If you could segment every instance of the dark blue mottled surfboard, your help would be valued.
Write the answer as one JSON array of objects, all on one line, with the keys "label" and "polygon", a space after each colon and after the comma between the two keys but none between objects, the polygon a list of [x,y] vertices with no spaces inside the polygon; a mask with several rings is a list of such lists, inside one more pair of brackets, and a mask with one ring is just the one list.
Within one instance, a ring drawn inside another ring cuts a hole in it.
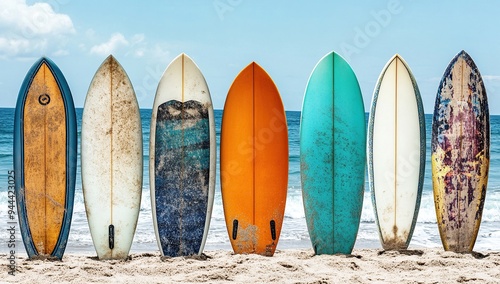
[{"label": "dark blue mottled surfboard", "polygon": [[210,142],[208,109],[198,102],[190,101],[184,103],[177,101],[169,101],[159,106],[157,116],[155,149],[156,147],[155,164],[155,193],[157,223],[163,254],[168,256],[189,255],[197,254],[200,248],[204,231],[208,201],[208,196],[210,161]]},{"label": "dark blue mottled surfboard", "polygon": [[194,62],[186,54],[181,54],[171,62],[165,71],[158,85],[152,112],[150,146],[150,178],[152,213],[156,237],[162,255],[174,257],[201,254],[207,238],[209,228],[215,189],[215,127],[212,104],[207,84],[201,72]]}]

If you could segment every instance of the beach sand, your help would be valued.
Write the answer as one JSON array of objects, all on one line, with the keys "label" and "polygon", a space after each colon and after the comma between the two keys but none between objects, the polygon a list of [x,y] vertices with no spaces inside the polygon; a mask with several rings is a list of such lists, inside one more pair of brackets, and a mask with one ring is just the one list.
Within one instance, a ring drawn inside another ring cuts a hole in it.
[{"label": "beach sand", "polygon": [[[314,256],[312,250],[287,249],[277,251],[273,258],[256,255],[236,255],[227,250],[206,251],[206,257],[189,258],[181,257],[171,258],[161,257],[159,252],[149,253],[132,253],[128,260],[99,261],[93,253],[80,253],[66,254],[62,261],[46,260],[27,260],[25,256],[18,256],[15,276],[8,275],[8,265],[2,265],[2,275],[0,282],[15,283],[195,283],[203,282],[208,283],[464,283],[500,283],[500,252],[477,252],[470,254],[458,254],[437,249],[412,250],[399,252],[366,249],[354,250],[352,255],[326,255]],[[0,255],[5,264],[7,254]]]}]

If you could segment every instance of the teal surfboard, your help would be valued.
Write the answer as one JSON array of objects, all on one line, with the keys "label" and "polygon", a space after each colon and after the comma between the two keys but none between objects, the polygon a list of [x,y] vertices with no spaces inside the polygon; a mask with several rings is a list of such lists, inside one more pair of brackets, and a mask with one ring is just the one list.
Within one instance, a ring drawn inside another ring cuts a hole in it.
[{"label": "teal surfboard", "polygon": [[300,131],[300,148],[301,180],[304,206],[307,225],[312,245],[316,254],[350,254],[354,246],[358,231],[363,202],[366,155],[366,125],[363,101],[357,78],[348,63],[336,53],[332,52],[321,59],[313,70],[308,82],[302,107]]}]

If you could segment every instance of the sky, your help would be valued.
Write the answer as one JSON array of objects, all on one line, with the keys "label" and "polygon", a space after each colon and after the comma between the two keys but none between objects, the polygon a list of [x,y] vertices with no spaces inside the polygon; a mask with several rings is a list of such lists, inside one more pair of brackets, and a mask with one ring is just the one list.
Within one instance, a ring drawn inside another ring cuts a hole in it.
[{"label": "sky", "polygon": [[365,103],[365,110],[369,112],[374,88],[380,73],[389,59],[397,52],[405,59],[414,74],[422,96],[425,113],[432,113],[439,81],[452,58],[462,50],[468,52],[478,66],[486,87],[491,114],[500,114],[500,33],[498,27],[500,1],[490,0],[469,1],[455,0],[336,0],[298,1],[274,0],[165,0],[159,1],[99,0],[0,0],[0,107],[14,107],[22,81],[32,64],[42,56],[48,57],[57,64],[65,76],[71,89],[76,107],[83,107],[87,90],[94,74],[104,59],[111,53],[121,63],[131,79],[141,108],[151,108],[158,83],[164,70],[173,59],[181,53],[185,53],[193,59],[206,77],[215,109],[222,109],[230,85],[241,70],[253,61],[262,66],[273,79],[279,90],[286,110],[300,110],[308,78],[316,64],[327,53],[334,51],[344,57],[357,75]]}]

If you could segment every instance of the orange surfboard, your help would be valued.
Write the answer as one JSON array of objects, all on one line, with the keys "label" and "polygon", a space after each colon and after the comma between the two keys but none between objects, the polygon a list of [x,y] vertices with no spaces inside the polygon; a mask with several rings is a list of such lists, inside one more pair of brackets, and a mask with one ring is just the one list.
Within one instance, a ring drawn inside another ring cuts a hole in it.
[{"label": "orange surfboard", "polygon": [[226,100],[222,119],[220,161],[222,199],[226,223],[231,244],[235,253],[254,253],[269,256],[274,254],[280,234],[283,220],[287,193],[288,169],[288,132],[284,108],[278,90],[269,75],[257,63],[251,62],[235,79],[228,93]]}]

